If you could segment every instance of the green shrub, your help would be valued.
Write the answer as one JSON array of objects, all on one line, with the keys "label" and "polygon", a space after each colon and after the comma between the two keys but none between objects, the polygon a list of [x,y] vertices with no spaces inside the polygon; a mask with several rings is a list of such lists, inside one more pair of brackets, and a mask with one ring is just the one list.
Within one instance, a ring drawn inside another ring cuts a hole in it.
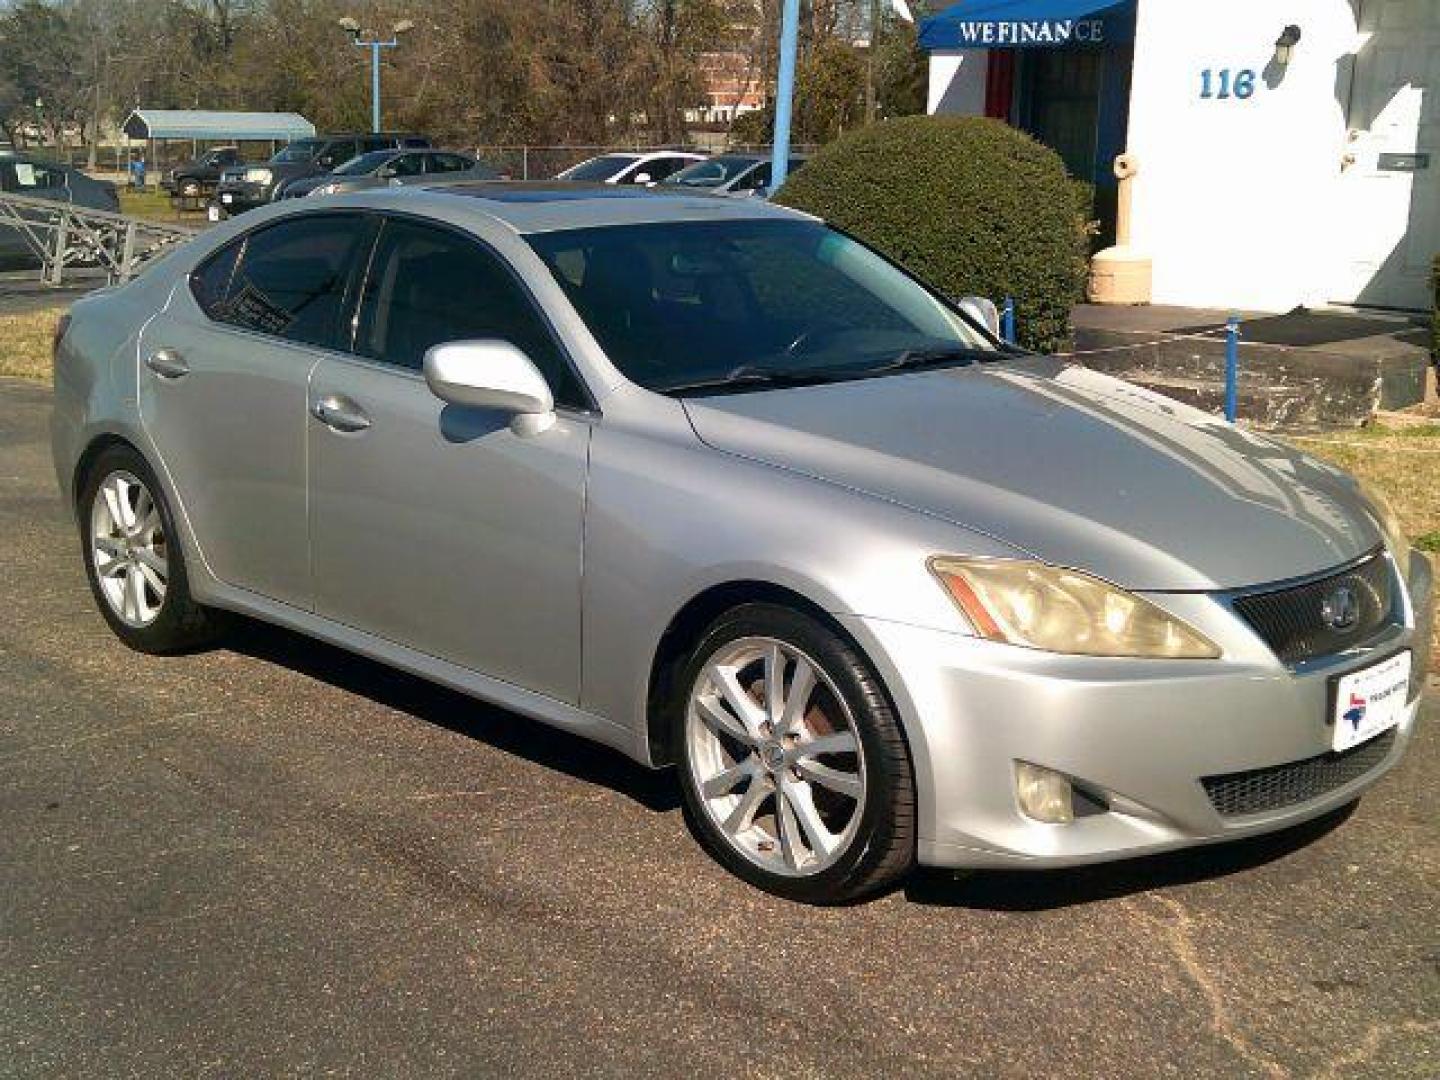
[{"label": "green shrub", "polygon": [[1083,297],[1087,248],[1085,215],[1078,210],[1082,199],[1057,154],[1005,124],[985,118],[913,116],[866,126],[825,147],[785,184],[776,201],[814,214],[866,241],[952,297],[981,294],[1001,303],[1006,295],[1016,300],[1018,342],[1031,349],[1054,352],[1068,344],[1070,308]]}]

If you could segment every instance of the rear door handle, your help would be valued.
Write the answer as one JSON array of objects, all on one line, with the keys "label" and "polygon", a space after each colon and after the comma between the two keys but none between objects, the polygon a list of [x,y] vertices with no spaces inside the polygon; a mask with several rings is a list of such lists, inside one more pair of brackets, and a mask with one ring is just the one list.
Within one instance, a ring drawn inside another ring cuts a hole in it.
[{"label": "rear door handle", "polygon": [[146,366],[154,373],[165,379],[177,379],[189,373],[189,366],[180,353],[168,347],[159,349],[150,355],[146,361]]},{"label": "rear door handle", "polygon": [[312,410],[315,417],[334,430],[342,432],[356,432],[364,430],[372,426],[369,417],[359,405],[344,395],[329,394],[320,398],[315,402]]}]

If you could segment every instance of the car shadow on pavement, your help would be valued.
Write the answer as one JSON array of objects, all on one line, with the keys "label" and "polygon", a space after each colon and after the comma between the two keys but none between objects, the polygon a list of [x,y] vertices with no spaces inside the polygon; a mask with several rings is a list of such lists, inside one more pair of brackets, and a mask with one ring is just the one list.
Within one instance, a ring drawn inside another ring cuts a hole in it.
[{"label": "car shadow on pavement", "polygon": [[223,646],[236,652],[292,670],[511,754],[585,782],[606,787],[659,814],[677,810],[682,803],[672,770],[654,771],[636,764],[617,751],[481,701],[413,675],[291,631],[237,616]]},{"label": "car shadow on pavement", "polygon": [[916,872],[903,887],[906,899],[918,904],[1013,912],[1048,910],[1125,897],[1137,893],[1220,878],[1256,868],[1285,857],[1313,843],[1347,821],[1358,802],[1351,802],[1308,822],[1281,831],[1238,840],[1113,862],[1058,870],[945,872],[927,871]]}]

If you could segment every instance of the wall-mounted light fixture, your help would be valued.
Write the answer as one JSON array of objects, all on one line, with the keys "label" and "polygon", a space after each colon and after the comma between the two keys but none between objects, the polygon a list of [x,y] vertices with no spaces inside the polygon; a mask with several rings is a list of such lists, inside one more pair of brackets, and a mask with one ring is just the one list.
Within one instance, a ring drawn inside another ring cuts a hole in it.
[{"label": "wall-mounted light fixture", "polygon": [[1275,50],[1273,60],[1276,65],[1283,68],[1290,63],[1294,48],[1301,39],[1302,33],[1301,29],[1298,25],[1290,24],[1285,27],[1275,43]]}]

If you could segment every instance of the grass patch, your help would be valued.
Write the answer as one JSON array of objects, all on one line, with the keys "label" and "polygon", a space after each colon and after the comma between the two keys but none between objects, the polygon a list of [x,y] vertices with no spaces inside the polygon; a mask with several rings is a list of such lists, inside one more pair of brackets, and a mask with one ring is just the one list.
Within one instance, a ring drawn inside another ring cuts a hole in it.
[{"label": "grass patch", "polygon": [[166,223],[193,223],[198,220],[203,220],[203,212],[179,212],[172,206],[169,195],[161,190],[134,191],[123,187],[119,193],[121,214],[138,217],[148,220]]},{"label": "grass patch", "polygon": [[51,308],[18,315],[0,315],[0,375],[39,380],[50,382],[52,375],[51,351],[54,328],[64,309]]},{"label": "grass patch", "polygon": [[1423,551],[1430,552],[1440,552],[1440,530],[1436,530],[1425,534],[1415,539],[1415,546]]},{"label": "grass patch", "polygon": [[1358,441],[1368,439],[1384,438],[1427,439],[1440,438],[1440,423],[1431,423],[1397,426],[1375,422],[1345,434]]}]

